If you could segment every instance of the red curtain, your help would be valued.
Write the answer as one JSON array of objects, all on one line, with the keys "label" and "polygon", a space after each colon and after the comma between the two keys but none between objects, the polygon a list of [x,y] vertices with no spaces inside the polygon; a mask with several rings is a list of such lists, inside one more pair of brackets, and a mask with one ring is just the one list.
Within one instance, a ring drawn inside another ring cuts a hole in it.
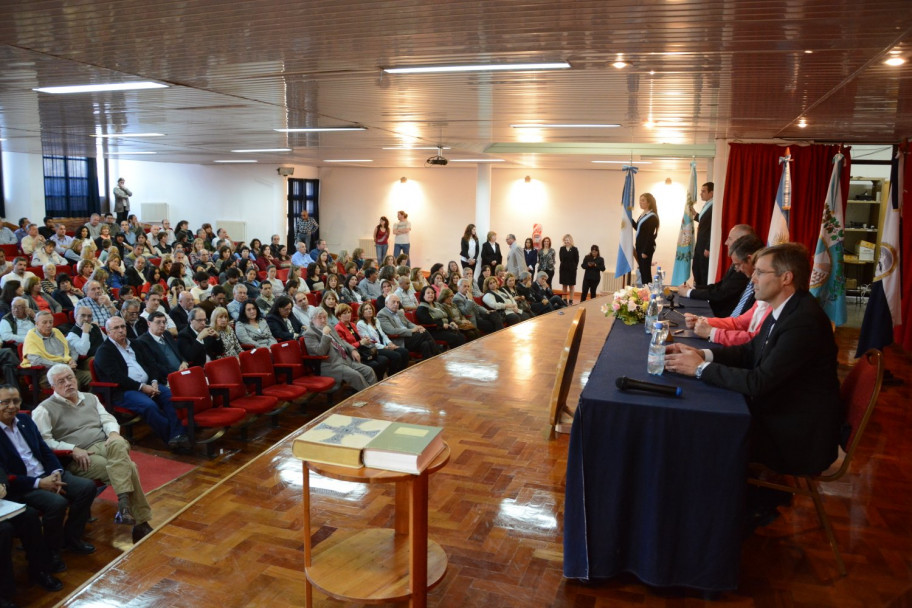
[{"label": "red curtain", "polygon": [[[846,156],[846,167],[843,174],[843,210],[848,190],[851,162],[848,150],[836,145],[785,146],[776,144],[744,144],[732,143],[726,175],[722,221],[723,241],[731,227],[737,224],[750,224],[762,240],[766,239],[781,175],[779,157],[785,155],[788,148],[792,158],[791,168],[792,196],[789,224],[791,241],[805,244],[812,256],[816,248],[824,202],[832,169],[832,157],[840,151]],[[722,276],[730,262],[724,251],[719,261],[718,276]]]},{"label": "red curtain", "polygon": [[[910,142],[906,141],[901,145],[900,149],[905,156],[905,162],[903,168],[903,191],[899,193],[902,207],[900,228],[901,292],[902,325],[894,329],[894,340],[907,351],[912,349],[912,197],[909,192],[912,188],[912,153],[910,153]],[[891,187],[898,186],[891,183]]]}]

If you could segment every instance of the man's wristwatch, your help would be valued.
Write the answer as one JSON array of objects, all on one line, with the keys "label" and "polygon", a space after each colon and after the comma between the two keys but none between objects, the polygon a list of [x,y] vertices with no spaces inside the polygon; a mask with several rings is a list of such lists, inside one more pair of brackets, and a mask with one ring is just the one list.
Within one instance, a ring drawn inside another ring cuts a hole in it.
[{"label": "man's wristwatch", "polygon": [[703,372],[710,363],[711,362],[705,361],[702,363],[696,368],[695,373],[695,377],[698,379],[702,378],[701,377]]}]

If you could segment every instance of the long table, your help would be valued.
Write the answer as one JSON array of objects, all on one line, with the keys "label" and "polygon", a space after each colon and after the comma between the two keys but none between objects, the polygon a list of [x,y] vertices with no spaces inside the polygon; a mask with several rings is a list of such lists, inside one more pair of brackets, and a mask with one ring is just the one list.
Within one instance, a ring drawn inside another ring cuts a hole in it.
[{"label": "long table", "polygon": [[[741,537],[741,517],[747,458],[747,443],[750,415],[743,396],[674,374],[651,376],[645,371],[649,339],[642,324],[629,327],[616,320],[582,393],[571,430],[567,470],[564,527],[564,576],[587,580],[612,577],[626,571],[648,584],[657,587],[680,586],[712,591],[736,589],[738,583]],[[682,398],[618,391],[614,381],[621,376],[684,388]],[[686,310],[702,315],[704,306],[682,297]]]}]

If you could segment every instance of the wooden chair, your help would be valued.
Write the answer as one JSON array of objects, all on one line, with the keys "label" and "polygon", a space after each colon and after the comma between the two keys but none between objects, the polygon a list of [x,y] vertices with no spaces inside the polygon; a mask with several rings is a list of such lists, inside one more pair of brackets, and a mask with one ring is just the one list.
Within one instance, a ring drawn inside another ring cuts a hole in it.
[{"label": "wooden chair", "polygon": [[[757,478],[748,478],[751,484],[810,497],[814,504],[819,520],[835,556],[838,570],[841,576],[846,576],[846,569],[828,517],[823,507],[822,499],[817,484],[835,481],[843,477],[848,470],[857,447],[874,409],[881,386],[883,374],[882,352],[876,349],[870,349],[860,358],[843,382],[840,389],[841,399],[846,409],[845,425],[849,433],[844,445],[845,455],[841,463],[837,460],[828,470],[816,475],[791,475],[795,484],[777,483]],[[761,473],[770,473],[770,469],[754,464],[750,468]],[[800,481],[805,482],[803,488]]]},{"label": "wooden chair", "polygon": [[579,307],[573,320],[558,361],[556,381],[553,388],[549,405],[549,420],[550,428],[549,435],[553,438],[556,433],[569,433],[571,424],[560,422],[564,413],[572,417],[573,413],[567,406],[567,398],[573,377],[585,323],[586,309]]},{"label": "wooden chair", "polygon": [[[209,386],[202,368],[198,367],[191,368],[174,372],[168,375],[168,385],[172,392],[172,401],[180,418],[186,422],[190,443],[206,444],[207,457],[213,456],[213,443],[224,435],[228,429],[244,420],[248,414],[244,409],[233,407],[214,407]],[[197,429],[213,429],[218,430],[204,440],[197,440]],[[246,426],[241,425],[241,440],[247,442]]]}]

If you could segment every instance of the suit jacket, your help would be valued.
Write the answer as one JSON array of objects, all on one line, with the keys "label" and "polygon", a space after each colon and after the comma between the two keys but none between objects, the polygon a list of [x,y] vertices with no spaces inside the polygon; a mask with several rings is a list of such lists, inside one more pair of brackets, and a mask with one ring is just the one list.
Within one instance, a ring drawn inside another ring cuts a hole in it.
[{"label": "suit jacket", "polygon": [[[635,248],[637,255],[644,254],[651,257],[654,253],[656,248],[656,242],[659,226],[659,221],[656,215],[652,215],[647,218],[634,221],[634,228],[636,232]],[[642,227],[638,226],[640,221],[642,221]]]},{"label": "suit jacket", "polygon": [[[168,331],[165,331],[162,337],[165,343],[166,347],[170,348],[176,357],[181,361],[185,361],[179,350],[176,340]],[[160,348],[158,344],[150,333],[147,332],[138,338],[138,341],[146,345],[152,352],[157,354],[158,349]],[[168,370],[166,366],[163,363],[159,366],[166,369],[163,370],[167,373],[171,373],[178,370]]]},{"label": "suit jacket", "polygon": [[493,247],[489,241],[487,241],[481,245],[481,260],[482,266],[492,266],[492,271],[494,266],[498,265],[502,263],[502,257],[499,244],[495,242]]},{"label": "suit jacket", "polygon": [[711,238],[712,216],[713,206],[707,210],[693,219],[699,223],[696,237],[693,258],[694,280],[697,285],[701,286],[706,283],[708,270],[709,258],[704,256],[704,251],[710,250],[711,246]]},{"label": "suit jacket", "polygon": [[[283,318],[276,313],[267,316],[266,319],[270,331],[277,341],[281,342],[295,339],[295,336],[288,330]],[[300,336],[303,327],[296,315],[292,314],[289,318],[293,328],[294,333]]]},{"label": "suit jacket", "polygon": [[721,281],[702,288],[695,288],[689,293],[690,298],[708,301],[715,316],[720,317],[726,317],[730,315],[736,306],[749,280],[743,273],[735,269],[732,264]]},{"label": "suit jacket", "polygon": [[[311,326],[304,334],[304,338],[308,353],[314,356],[328,356],[327,360],[321,361],[320,368],[321,375],[334,377],[333,372],[342,368],[352,367],[353,360],[350,355],[355,349],[332,330],[331,335],[325,335]],[[349,356],[345,359],[332,344],[334,342],[341,346]]]},{"label": "suit jacket", "polygon": [[169,315],[177,326],[178,332],[189,326],[188,315],[188,311],[184,310],[178,303],[169,313]]},{"label": "suit jacket", "polygon": [[140,316],[137,319],[135,326],[129,323],[126,323],[128,339],[132,341],[137,339],[148,331],[148,323],[146,319]]},{"label": "suit jacket", "polygon": [[59,288],[50,295],[61,307],[61,311],[66,312],[70,311],[75,309],[75,306],[71,299],[63,292]]},{"label": "suit jacket", "polygon": [[806,291],[794,295],[786,304],[774,324],[772,315],[768,316],[761,330],[749,343],[724,348],[714,352],[713,362],[704,369],[702,379],[707,383],[731,389],[746,395],[752,416],[751,451],[754,459],[781,473],[790,474],[817,473],[827,468],[836,458],[841,426],[844,419],[844,408],[840,401],[837,373],[837,349],[829,320],[813,296]]},{"label": "suit jacket", "polygon": [[[23,495],[34,489],[36,478],[28,475],[25,465],[15,446],[3,430],[0,434],[0,466],[7,472],[8,478],[9,498],[15,500],[15,497]],[[20,413],[16,417],[15,423],[35,457],[42,464],[46,476],[55,470],[63,468],[54,453],[41,437],[40,432],[29,415]]]},{"label": "suit jacket", "polygon": [[377,320],[384,332],[394,343],[401,347],[405,345],[404,338],[412,336],[415,332],[416,325],[410,322],[405,316],[404,312],[400,309],[397,313],[393,313],[390,309],[385,307],[377,312]]},{"label": "suit jacket", "polygon": [[190,327],[188,326],[178,332],[177,341],[178,350],[183,361],[187,361],[190,366],[197,366],[202,367],[206,364],[207,356],[207,347],[197,339],[197,333]]},{"label": "suit jacket", "polygon": [[509,248],[507,259],[507,271],[511,273],[518,278],[520,273],[526,269],[524,250],[515,242]]},{"label": "suit jacket", "polygon": [[[138,391],[141,384],[129,377],[127,365],[116,344],[107,338],[96,352],[94,363],[96,374],[100,381],[117,383],[118,387],[114,390],[113,399],[117,400],[121,398],[124,392],[129,390]],[[154,352],[148,349],[147,345],[137,340],[129,343],[134,352],[138,363],[148,375],[150,383],[154,378],[164,385],[167,381],[167,373],[158,366]]]}]

